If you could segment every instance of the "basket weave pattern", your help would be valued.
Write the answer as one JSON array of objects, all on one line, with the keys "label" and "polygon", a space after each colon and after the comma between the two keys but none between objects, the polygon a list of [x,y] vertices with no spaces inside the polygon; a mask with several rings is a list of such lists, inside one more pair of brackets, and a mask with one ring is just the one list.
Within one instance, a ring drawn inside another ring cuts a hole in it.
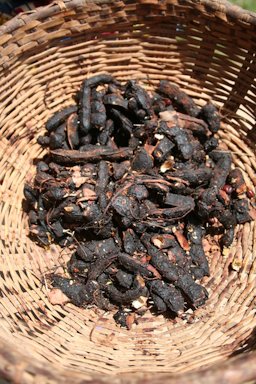
[{"label": "basket weave pattern", "polygon": [[[255,113],[256,91],[256,16],[222,1],[190,0],[99,1],[68,0],[58,1],[28,14],[22,14],[0,28],[0,109],[1,113],[0,162],[0,255],[1,259],[0,302],[0,371],[7,377],[18,382],[64,382],[72,374],[72,383],[88,379],[107,381],[109,375],[120,374],[124,381],[150,377],[153,384],[152,374],[178,374],[191,371],[223,361],[242,347],[248,355],[247,361],[243,355],[237,361],[218,366],[215,371],[205,370],[205,376],[177,376],[174,382],[201,382],[200,380],[217,383],[230,368],[234,374],[225,378],[225,383],[239,383],[256,378],[256,355],[247,352],[254,346],[256,275],[256,222],[238,226],[234,243],[222,256],[217,248],[210,261],[211,277],[203,280],[211,296],[206,305],[196,311],[194,317],[188,321],[180,319],[174,321],[147,313],[131,331],[118,328],[113,319],[113,314],[90,308],[81,309],[69,304],[64,307],[51,305],[47,297],[48,289],[44,275],[65,264],[69,257],[68,252],[54,245],[45,250],[35,245],[28,237],[27,218],[23,211],[23,184],[36,172],[33,159],[42,157],[45,153],[36,142],[38,135],[44,131],[45,120],[55,111],[72,103],[72,97],[86,76],[108,72],[123,81],[133,78],[137,79],[150,90],[163,78],[173,80],[189,93],[201,107],[210,98],[218,106],[223,117],[222,129],[219,134],[223,147],[232,151],[234,164],[242,169],[248,185],[256,185],[255,141],[256,137]],[[28,356],[19,351],[19,344],[27,348]]]}]

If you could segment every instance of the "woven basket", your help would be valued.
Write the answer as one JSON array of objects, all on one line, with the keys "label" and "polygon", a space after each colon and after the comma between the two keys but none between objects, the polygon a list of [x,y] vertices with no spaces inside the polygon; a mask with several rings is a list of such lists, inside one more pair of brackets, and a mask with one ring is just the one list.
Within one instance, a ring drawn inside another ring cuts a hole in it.
[{"label": "woven basket", "polygon": [[64,307],[51,305],[48,299],[48,288],[43,276],[66,262],[68,255],[55,245],[45,250],[34,244],[27,236],[27,218],[22,209],[24,180],[32,177],[35,170],[33,159],[42,157],[44,152],[36,142],[38,135],[44,131],[44,123],[53,112],[70,104],[83,79],[93,74],[109,72],[123,81],[134,77],[149,88],[153,88],[159,80],[167,78],[176,82],[194,98],[199,106],[211,99],[218,106],[223,117],[223,126],[219,135],[224,146],[232,151],[234,163],[243,170],[248,184],[256,186],[256,161],[254,152],[256,135],[255,115],[256,87],[256,15],[219,0],[149,0],[101,1],[68,0],[58,1],[32,12],[20,15],[0,28],[0,103],[1,117],[0,158],[0,249],[1,253],[0,278],[0,374],[14,383],[146,383],[242,383],[256,379],[255,325],[256,259],[256,224],[253,222],[238,226],[234,243],[222,256],[217,249],[210,261],[211,277],[204,280],[211,296],[205,306],[197,310],[190,323],[180,319],[174,321],[161,316],[145,315],[130,332],[115,325],[113,314],[94,309],[81,309],[69,304]]}]

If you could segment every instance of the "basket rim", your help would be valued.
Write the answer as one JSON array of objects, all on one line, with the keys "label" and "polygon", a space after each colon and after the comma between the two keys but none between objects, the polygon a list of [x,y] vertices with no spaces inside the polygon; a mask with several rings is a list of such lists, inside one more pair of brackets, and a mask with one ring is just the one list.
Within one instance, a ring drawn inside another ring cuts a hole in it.
[{"label": "basket rim", "polygon": [[25,355],[21,348],[17,349],[14,344],[0,339],[1,343],[0,356],[0,377],[15,383],[25,383],[29,375],[31,384],[31,376],[36,380],[37,376],[42,379],[60,384],[68,383],[73,384],[109,384],[110,380],[112,384],[158,384],[161,382],[171,384],[206,384],[218,384],[222,383],[229,384],[240,384],[250,382],[256,378],[256,351],[242,354],[233,357],[223,362],[220,362],[211,367],[198,371],[181,374],[171,374],[147,373],[144,377],[142,372],[139,377],[135,377],[135,373],[120,376],[114,375],[84,374],[70,369],[62,369],[49,361],[47,364],[36,359],[31,360],[31,358]]},{"label": "basket rim", "polygon": [[[157,384],[161,379],[171,384],[184,384],[188,383],[195,384],[202,384],[208,381],[208,384],[216,384],[222,382],[236,384],[248,381],[256,378],[256,351],[237,356],[198,372],[194,372],[183,374],[147,374],[147,378],[139,377],[130,374],[125,377],[99,376],[91,374],[85,375],[69,369],[60,369],[50,362],[46,364],[37,359],[32,360],[12,343],[8,342],[0,336],[1,347],[0,350],[0,376],[17,383],[22,381],[24,373],[34,376],[39,375],[59,383],[66,382],[67,378],[69,383],[84,383],[88,382],[101,384],[109,382],[110,377],[113,384],[126,383],[131,383],[144,384],[148,382],[152,384]],[[86,5],[116,4],[116,0],[66,0],[60,1],[56,0],[46,6],[37,8],[36,10],[22,13],[10,20],[0,27],[0,36],[7,34],[11,34],[34,19],[40,21],[46,18],[55,16],[64,11],[80,8]],[[197,8],[201,12],[210,13],[214,13],[217,18],[230,22],[239,22],[256,27],[256,13],[245,10],[238,6],[233,5],[225,0],[158,0],[153,2],[154,4],[172,4],[176,6],[185,6]],[[146,5],[150,5],[150,1],[144,0],[138,0],[137,4]],[[125,8],[126,0],[117,2]]]},{"label": "basket rim", "polygon": [[[116,0],[54,0],[53,2],[45,6],[39,7],[34,10],[21,13],[5,23],[0,27],[0,36],[7,34],[11,34],[20,27],[33,20],[37,20],[39,21],[47,17],[51,17],[63,11],[70,10],[83,7],[83,6],[93,4],[116,4]],[[248,11],[237,5],[234,5],[227,0],[182,0],[178,1],[172,0],[156,0],[153,5],[161,4],[161,6],[168,4],[187,6],[198,8],[207,13],[215,13],[215,16],[227,21],[240,22],[255,26],[256,24],[256,12]],[[148,5],[151,1],[143,0],[138,0],[136,4]],[[125,1],[123,1],[123,7],[125,7]]]}]

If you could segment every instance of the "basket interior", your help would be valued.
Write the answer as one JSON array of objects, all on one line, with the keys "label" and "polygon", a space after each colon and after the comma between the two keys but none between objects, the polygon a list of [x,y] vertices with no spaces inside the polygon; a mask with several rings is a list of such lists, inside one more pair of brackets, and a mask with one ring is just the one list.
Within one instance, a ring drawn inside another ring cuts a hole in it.
[{"label": "basket interior", "polygon": [[55,111],[70,104],[83,79],[93,74],[109,72],[122,81],[133,78],[139,80],[146,87],[153,88],[160,79],[169,79],[179,84],[202,106],[210,98],[218,106],[223,117],[223,126],[219,134],[224,147],[232,151],[234,164],[243,170],[248,184],[254,187],[256,165],[253,144],[249,145],[248,133],[255,123],[254,117],[256,96],[255,87],[255,36],[245,23],[233,22],[194,7],[170,4],[164,8],[137,4],[137,13],[132,3],[115,2],[112,6],[91,4],[72,9],[64,9],[52,16],[46,14],[41,20],[22,18],[23,22],[6,41],[3,34],[3,52],[0,63],[2,67],[0,82],[1,116],[0,160],[0,256],[1,260],[0,337],[23,345],[30,357],[52,362],[61,367],[88,373],[120,374],[135,372],[183,372],[193,370],[223,360],[243,347],[249,348],[255,341],[252,335],[255,324],[256,222],[238,226],[234,244],[222,254],[216,248],[210,260],[211,277],[203,279],[211,296],[205,306],[183,319],[168,319],[161,315],[156,317],[149,311],[131,331],[121,329],[114,323],[113,315],[94,308],[79,309],[69,303],[64,307],[51,305],[47,297],[48,288],[44,275],[62,266],[69,257],[68,252],[53,245],[48,249],[42,249],[28,238],[27,218],[23,211],[23,187],[25,180],[31,178],[36,170],[33,159],[42,157],[44,153],[35,140],[43,132],[46,119]]}]

